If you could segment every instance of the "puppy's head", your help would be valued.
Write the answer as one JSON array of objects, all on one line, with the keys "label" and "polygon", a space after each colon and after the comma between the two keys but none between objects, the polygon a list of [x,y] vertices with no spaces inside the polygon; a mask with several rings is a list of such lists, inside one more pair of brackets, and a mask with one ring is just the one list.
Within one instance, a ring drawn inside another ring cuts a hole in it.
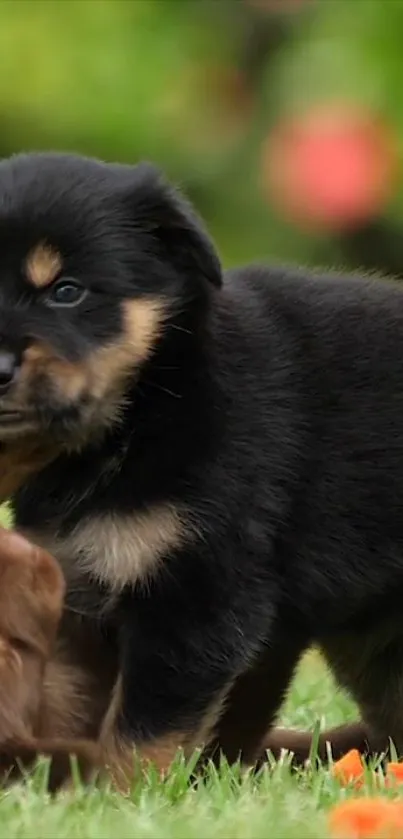
[{"label": "puppy's head", "polygon": [[116,421],[142,366],[148,362],[178,314],[194,326],[204,316],[213,288],[221,283],[221,270],[213,247],[187,204],[161,180],[158,172],[147,164],[134,167],[114,165],[68,155],[36,154],[13,157],[0,163],[0,442],[38,435],[68,446],[78,446]]}]

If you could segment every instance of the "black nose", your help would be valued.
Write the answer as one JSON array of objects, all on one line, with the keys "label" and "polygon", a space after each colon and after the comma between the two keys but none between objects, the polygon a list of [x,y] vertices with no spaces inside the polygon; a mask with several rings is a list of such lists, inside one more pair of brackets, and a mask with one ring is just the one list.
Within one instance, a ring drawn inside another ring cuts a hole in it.
[{"label": "black nose", "polygon": [[0,350],[0,395],[6,393],[16,376],[18,368],[18,360],[16,355],[12,352]]}]

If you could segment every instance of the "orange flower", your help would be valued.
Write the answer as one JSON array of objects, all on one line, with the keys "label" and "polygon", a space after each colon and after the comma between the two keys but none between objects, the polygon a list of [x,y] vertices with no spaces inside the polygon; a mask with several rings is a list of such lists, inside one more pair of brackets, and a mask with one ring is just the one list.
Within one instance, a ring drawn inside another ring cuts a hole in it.
[{"label": "orange flower", "polygon": [[367,799],[366,798],[348,800],[337,805],[329,813],[329,826],[331,834],[336,839],[403,839],[403,803],[380,798]]},{"label": "orange flower", "polygon": [[403,763],[389,762],[387,766],[387,779],[399,782],[403,782]]},{"label": "orange flower", "polygon": [[345,786],[353,782],[355,786],[361,786],[364,779],[364,765],[362,759],[358,750],[354,749],[350,751],[333,765],[332,770],[333,777],[339,781],[341,785]]}]

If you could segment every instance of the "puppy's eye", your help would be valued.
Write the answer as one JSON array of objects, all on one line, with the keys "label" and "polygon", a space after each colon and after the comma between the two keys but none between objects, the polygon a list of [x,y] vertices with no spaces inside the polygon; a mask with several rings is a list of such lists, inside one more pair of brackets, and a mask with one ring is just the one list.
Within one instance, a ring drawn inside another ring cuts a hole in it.
[{"label": "puppy's eye", "polygon": [[79,283],[72,279],[60,279],[50,288],[46,296],[46,303],[51,306],[75,306],[82,302],[88,291]]}]

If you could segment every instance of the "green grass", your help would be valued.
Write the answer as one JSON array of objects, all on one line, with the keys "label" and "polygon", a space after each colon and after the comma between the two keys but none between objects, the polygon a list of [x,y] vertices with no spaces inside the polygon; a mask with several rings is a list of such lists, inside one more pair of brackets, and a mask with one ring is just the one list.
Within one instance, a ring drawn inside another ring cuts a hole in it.
[{"label": "green grass", "polygon": [[[341,789],[325,768],[292,775],[286,760],[271,769],[267,768],[254,780],[248,774],[224,767],[219,772],[211,771],[205,783],[193,789],[188,782],[188,767],[178,759],[165,783],[160,782],[152,775],[134,790],[130,800],[108,791],[78,789],[73,793],[65,793],[52,801],[42,790],[46,764],[39,765],[34,774],[22,785],[2,793],[0,797],[0,839],[47,839],[89,839],[139,837],[143,839],[216,839],[259,839],[266,836],[275,839],[326,838],[326,816],[329,806],[355,791]],[[312,728],[318,720],[324,725],[335,724],[355,717],[355,709],[346,697],[338,691],[318,656],[311,652],[301,665],[281,718],[284,723]],[[371,795],[370,780],[361,795]]]},{"label": "green grass", "polygon": [[7,506],[8,505],[2,504],[4,505],[0,505],[0,526],[4,526],[7,527],[11,525],[11,518],[9,510]]}]

